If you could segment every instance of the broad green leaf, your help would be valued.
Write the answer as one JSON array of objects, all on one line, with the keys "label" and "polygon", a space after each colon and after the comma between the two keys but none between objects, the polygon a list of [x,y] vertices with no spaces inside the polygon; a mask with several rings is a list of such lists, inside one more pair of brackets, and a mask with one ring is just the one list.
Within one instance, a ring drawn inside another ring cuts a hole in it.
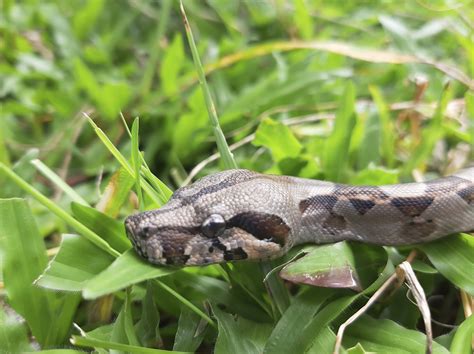
[{"label": "broad green leaf", "polygon": [[467,234],[459,234],[449,236],[439,240],[419,246],[426,254],[437,270],[448,279],[456,285],[464,290],[474,296],[474,279],[473,275],[474,263],[474,238]]},{"label": "broad green leaf", "polygon": [[204,337],[206,327],[204,327],[207,323],[201,319],[198,315],[188,309],[183,307],[179,318],[177,331],[176,332],[173,348],[173,350],[180,351],[188,351],[195,352],[199,346],[202,342]]},{"label": "broad green leaf", "polygon": [[[0,245],[3,257],[3,271],[5,287],[9,304],[21,315],[25,318],[35,337],[42,346],[48,346],[57,345],[63,342],[71,325],[75,309],[78,303],[79,298],[75,295],[58,294],[38,287],[33,284],[34,280],[38,277],[47,265],[46,249],[31,212],[26,201],[21,199],[1,199],[0,204]],[[44,323],[51,323],[46,327]]]},{"label": "broad green leaf", "polygon": [[474,333],[474,315],[470,315],[469,317],[465,319],[457,329],[454,337],[451,344],[450,349],[451,353],[470,353],[472,348],[471,346]]},{"label": "broad green leaf", "polygon": [[233,315],[227,313],[219,309],[218,306],[212,306],[213,312],[218,321],[218,335],[214,351],[217,354],[237,353],[258,354],[262,353],[265,344],[272,330],[272,325],[268,323],[259,323],[247,320],[243,318],[239,317],[236,320]]},{"label": "broad green leaf", "polygon": [[71,205],[71,209],[75,218],[87,227],[103,238],[109,245],[119,252],[123,252],[131,248],[132,246],[130,242],[125,236],[125,231],[124,224],[93,208],[72,202]]},{"label": "broad green leaf", "polygon": [[17,353],[24,352],[32,350],[27,333],[27,329],[24,323],[19,322],[20,317],[12,314],[6,313],[3,308],[0,307],[0,347],[2,351],[9,353]]},{"label": "broad green leaf", "polygon": [[125,288],[131,285],[147,280],[168,275],[176,271],[176,269],[166,268],[155,266],[147,262],[138,256],[134,250],[130,249],[123,254],[113,262],[110,266],[87,283],[83,290],[83,296],[87,299],[93,299]]},{"label": "broad green leaf", "polygon": [[36,280],[36,284],[43,287],[56,290],[73,291],[81,291],[90,279],[94,277],[105,269],[113,262],[114,258],[82,237],[75,235],[66,234],[62,236],[62,240],[58,254],[52,259],[42,275]]},{"label": "broad green leaf", "polygon": [[302,146],[287,126],[270,118],[264,118],[260,124],[255,134],[255,137],[253,141],[253,145],[258,146],[264,146],[270,150],[275,161],[280,161],[285,158],[298,157],[302,149]]},{"label": "broad green leaf", "polygon": [[[343,345],[346,347],[351,347],[359,343],[363,346],[365,350],[383,353],[421,353],[425,352],[426,342],[426,336],[421,332],[407,329],[390,320],[382,319],[374,319],[366,315],[364,315],[346,329],[343,339]],[[433,341],[433,353],[444,354],[450,353],[447,349]]]},{"label": "broad green leaf", "polygon": [[355,88],[351,81],[346,87],[344,92],[340,99],[333,129],[331,134],[327,139],[324,149],[324,162],[326,176],[328,180],[337,181],[343,180],[348,167],[349,149],[351,138],[351,133],[356,123],[355,102],[356,97]]}]

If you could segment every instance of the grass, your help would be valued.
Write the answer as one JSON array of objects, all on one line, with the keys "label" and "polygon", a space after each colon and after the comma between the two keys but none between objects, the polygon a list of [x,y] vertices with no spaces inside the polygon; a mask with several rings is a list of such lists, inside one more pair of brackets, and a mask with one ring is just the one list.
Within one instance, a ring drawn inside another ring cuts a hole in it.
[{"label": "grass", "polygon": [[[122,222],[129,213],[161,207],[183,181],[235,166],[263,172],[357,184],[385,184],[432,178],[456,171],[474,161],[474,89],[471,25],[474,14],[465,1],[430,4],[419,2],[350,3],[306,1],[184,2],[187,21],[178,2],[107,1],[71,2],[52,1],[3,2],[0,50],[5,60],[0,64],[2,124],[0,135],[0,242],[2,265],[2,307],[0,311],[0,347],[11,352],[42,350],[77,352],[86,348],[127,352],[304,353],[333,353],[338,327],[358,310],[408,256],[413,248],[382,247],[347,243],[317,247],[309,244],[276,261],[259,264],[246,262],[179,269],[154,267],[140,259],[131,249]],[[412,266],[427,297],[433,319],[434,353],[468,353],[471,346],[474,244],[470,235],[461,234],[418,247]],[[405,295],[407,286],[401,285],[378,301],[346,330],[341,344],[346,352],[424,352],[426,337],[419,309]],[[310,275],[311,281],[301,282],[302,275]]]}]

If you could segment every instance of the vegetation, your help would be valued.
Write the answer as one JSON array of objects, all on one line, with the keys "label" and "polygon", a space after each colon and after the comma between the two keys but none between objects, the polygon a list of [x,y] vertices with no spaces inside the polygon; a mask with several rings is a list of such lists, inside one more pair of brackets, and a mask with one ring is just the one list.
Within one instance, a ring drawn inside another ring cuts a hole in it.
[{"label": "vegetation", "polygon": [[[178,2],[170,0],[19,1],[5,0],[0,15],[1,38],[0,229],[2,304],[0,311],[0,348],[8,352],[47,351],[74,352],[94,348],[98,353],[113,352],[317,353],[333,353],[338,328],[367,301],[394,272],[398,264],[408,259],[425,293],[433,321],[434,353],[470,353],[473,332],[474,238],[465,233],[415,248],[378,247],[351,243],[296,248],[285,258],[261,264],[247,262],[180,269],[154,267],[138,258],[125,235],[122,219],[133,212],[161,207],[176,188],[200,176],[235,166],[259,171],[358,184],[380,184],[429,179],[456,171],[474,160],[474,59],[472,55],[474,11],[468,0],[351,2],[293,1],[183,1],[190,27],[184,25]],[[424,352],[427,340],[421,311],[401,282],[392,286],[344,332],[341,351],[352,353]],[[314,286],[296,283],[300,275],[307,274]]]}]

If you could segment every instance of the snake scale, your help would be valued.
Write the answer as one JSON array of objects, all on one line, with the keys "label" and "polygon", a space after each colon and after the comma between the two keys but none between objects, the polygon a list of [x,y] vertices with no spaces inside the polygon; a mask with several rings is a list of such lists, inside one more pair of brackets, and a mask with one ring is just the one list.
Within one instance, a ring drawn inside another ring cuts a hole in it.
[{"label": "snake scale", "polygon": [[190,185],[177,190],[166,205],[159,209],[143,212],[128,217],[125,222],[127,233],[137,252],[151,263],[170,265],[200,265],[245,259],[252,260],[265,260],[281,256],[295,245],[303,243],[332,243],[344,240],[351,240],[380,245],[406,245],[426,242],[457,232],[474,231],[474,168],[468,168],[451,176],[427,182],[398,184],[382,186],[353,186],[286,176],[267,175],[241,169],[229,170],[210,175]]}]

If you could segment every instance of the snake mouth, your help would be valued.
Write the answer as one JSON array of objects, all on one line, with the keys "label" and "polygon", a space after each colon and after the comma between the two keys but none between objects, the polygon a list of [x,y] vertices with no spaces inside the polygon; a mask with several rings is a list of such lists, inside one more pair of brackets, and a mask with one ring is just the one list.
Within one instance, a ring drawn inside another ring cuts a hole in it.
[{"label": "snake mouth", "polygon": [[144,238],[142,234],[142,230],[138,227],[138,223],[136,221],[136,216],[128,216],[125,221],[125,226],[126,234],[128,238],[131,242],[136,252],[142,257],[146,259],[148,258],[146,250],[146,247],[142,247],[142,239]]}]

